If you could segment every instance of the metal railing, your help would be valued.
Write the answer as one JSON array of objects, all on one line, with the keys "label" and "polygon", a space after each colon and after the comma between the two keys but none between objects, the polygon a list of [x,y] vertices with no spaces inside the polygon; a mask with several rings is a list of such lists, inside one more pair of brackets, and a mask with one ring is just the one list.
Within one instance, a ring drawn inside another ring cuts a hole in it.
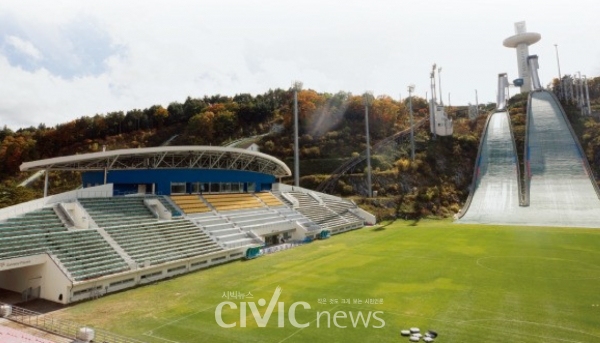
[{"label": "metal railing", "polygon": [[530,185],[531,175],[529,155],[529,133],[531,125],[530,120],[532,108],[532,92],[530,92],[528,96],[528,101],[526,114],[525,131],[524,145],[523,160],[523,165],[524,169],[523,171],[522,178],[519,180],[521,185],[521,197],[520,206],[530,206]]},{"label": "metal railing", "polygon": [[530,201],[525,202],[523,194],[524,194],[522,177],[521,168],[521,162],[518,153],[514,133],[512,121],[508,110],[506,110],[506,114],[509,126],[509,130],[511,138],[513,149],[513,153],[516,159],[517,186],[518,190],[519,198],[519,206],[528,206]]},{"label": "metal railing", "polygon": [[285,243],[273,246],[265,247],[261,248],[264,255],[269,254],[294,248],[298,246],[305,244],[301,242],[291,242],[289,243]]},{"label": "metal railing", "polygon": [[[80,329],[84,327],[90,327],[76,322],[55,318],[51,315],[47,314],[43,314],[15,306],[9,304],[12,308],[12,312],[6,319],[50,333],[70,339],[77,340],[77,334]],[[146,342],[122,336],[100,329],[92,328],[96,334],[93,342],[114,343],[144,343]],[[0,305],[9,305],[4,303],[0,302]]]}]

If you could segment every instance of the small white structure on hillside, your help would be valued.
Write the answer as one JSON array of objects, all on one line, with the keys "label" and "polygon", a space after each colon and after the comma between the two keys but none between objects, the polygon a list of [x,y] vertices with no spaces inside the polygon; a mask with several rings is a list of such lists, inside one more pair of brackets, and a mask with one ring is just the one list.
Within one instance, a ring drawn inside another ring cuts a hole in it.
[{"label": "small white structure on hillside", "polygon": [[253,143],[247,148],[246,148],[247,150],[259,152],[260,150],[259,145],[255,143]]},{"label": "small white structure on hillside", "polygon": [[[431,85],[432,97],[430,101],[430,127],[431,133],[435,136],[451,136],[453,133],[453,122],[451,118],[449,118],[445,111],[445,108],[443,104],[441,93],[441,86],[440,89],[440,101],[438,104],[436,93],[436,85],[435,78],[436,68],[436,64],[433,64],[433,69],[430,75],[431,81]],[[438,68],[438,74],[441,70],[441,68]],[[441,85],[441,79],[440,82]]]}]

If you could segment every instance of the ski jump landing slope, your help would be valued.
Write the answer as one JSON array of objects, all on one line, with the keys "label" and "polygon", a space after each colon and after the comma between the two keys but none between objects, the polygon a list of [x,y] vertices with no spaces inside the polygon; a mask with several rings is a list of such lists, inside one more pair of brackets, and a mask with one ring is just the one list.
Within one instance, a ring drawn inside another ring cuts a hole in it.
[{"label": "ski jump landing slope", "polygon": [[562,108],[553,94],[545,91],[531,93],[529,101],[527,140],[525,155],[526,194],[529,198],[529,207],[526,215],[523,219],[527,222],[541,225],[591,227],[600,227],[600,201],[597,187],[586,157]]},{"label": "ski jump landing slope", "polygon": [[480,146],[474,172],[471,194],[463,211],[464,215],[460,218],[459,222],[466,223],[506,223],[506,218],[515,217],[519,209],[519,201],[520,193],[519,189],[517,156],[513,137],[511,132],[510,119],[506,111],[493,113],[486,123],[483,137]]},{"label": "ski jump landing slope", "polygon": [[522,201],[525,206],[519,206],[520,195],[517,158],[508,115],[504,112],[496,112],[489,120],[480,147],[471,194],[457,222],[468,223],[577,227],[600,227],[600,205],[599,192],[587,160],[562,108],[553,94],[546,91],[537,91],[530,94],[528,109],[525,155],[525,187]]}]

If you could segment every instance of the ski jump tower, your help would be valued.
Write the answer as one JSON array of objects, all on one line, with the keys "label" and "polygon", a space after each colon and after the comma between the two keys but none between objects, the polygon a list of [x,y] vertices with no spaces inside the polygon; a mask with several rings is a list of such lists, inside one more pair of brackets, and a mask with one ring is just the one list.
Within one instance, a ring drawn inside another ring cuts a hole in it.
[{"label": "ski jump tower", "polygon": [[521,93],[523,93],[531,91],[531,75],[528,66],[528,61],[527,61],[529,54],[528,47],[541,39],[541,35],[539,33],[529,32],[526,31],[526,23],[523,21],[514,24],[515,28],[515,35],[509,37],[504,40],[503,45],[510,48],[516,48],[518,67],[518,73],[519,77],[524,82],[521,86]]}]

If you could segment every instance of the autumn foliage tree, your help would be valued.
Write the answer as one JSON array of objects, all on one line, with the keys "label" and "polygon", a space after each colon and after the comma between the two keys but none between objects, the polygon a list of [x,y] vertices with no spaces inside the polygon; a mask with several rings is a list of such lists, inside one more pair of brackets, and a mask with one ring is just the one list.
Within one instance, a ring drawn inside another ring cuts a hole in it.
[{"label": "autumn foliage tree", "polygon": [[0,174],[4,177],[14,175],[19,172],[19,166],[24,161],[33,159],[37,156],[35,150],[35,141],[30,134],[18,134],[20,135],[6,136],[0,145]]},{"label": "autumn foliage tree", "polygon": [[[264,138],[264,142],[258,141],[269,153],[283,159],[293,154],[293,89],[271,89],[264,93],[256,95],[244,93],[230,97],[217,94],[200,98],[187,97],[183,103],[171,102],[166,108],[158,104],[142,109],[132,109],[101,114],[88,115],[51,127],[40,124],[37,128],[33,127],[20,129],[15,132],[6,127],[0,131],[0,181],[19,176],[19,167],[24,161],[97,151],[104,145],[109,149],[131,146],[159,145],[170,137],[178,137],[169,144],[181,145],[192,144],[219,145],[238,138],[267,133],[272,129],[279,133]],[[304,89],[298,93],[299,113],[299,127],[303,148],[301,152],[303,158],[323,158],[347,156],[364,148],[364,105],[361,97],[347,92],[321,93],[311,89]],[[389,97],[382,96],[374,100],[370,109],[371,135],[376,141],[406,126],[406,105]],[[122,141],[118,147],[110,145],[116,140]],[[143,136],[160,137],[156,139],[142,139]],[[122,137],[117,140],[110,137]]]}]

